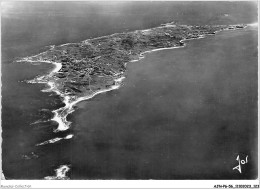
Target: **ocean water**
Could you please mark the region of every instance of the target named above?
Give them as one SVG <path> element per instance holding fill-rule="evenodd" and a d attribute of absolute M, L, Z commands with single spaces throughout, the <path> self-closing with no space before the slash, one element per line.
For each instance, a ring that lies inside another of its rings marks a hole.
<path fill-rule="evenodd" d="M 2 15 L 1 19 L 2 43 L 1 64 L 2 78 L 1 76 L 2 86 L 1 90 L 2 98 L 2 136 L 3 140 L 2 147 L 2 163 L 5 176 L 8 179 L 42 179 L 46 176 L 53 175 L 56 168 L 63 163 L 63 155 L 53 151 L 51 146 L 44 150 L 36 145 L 47 140 L 59 137 L 63 137 L 73 132 L 70 130 L 64 133 L 53 133 L 53 130 L 57 128 L 57 123 L 48 121 L 53 116 L 51 111 L 63 105 L 60 98 L 56 95 L 52 93 L 45 93 L 41 92 L 47 86 L 29 84 L 23 81 L 32 79 L 39 75 L 43 75 L 49 72 L 53 66 L 49 64 L 42 64 L 18 63 L 14 61 L 18 58 L 33 55 L 48 49 L 48 45 L 57 45 L 72 42 L 76 42 L 94 37 L 112 34 L 116 32 L 124 32 L 130 30 L 149 28 L 170 21 L 172 17 L 158 16 L 157 20 L 152 20 L 148 17 L 153 13 L 145 14 L 140 10 L 133 12 L 131 7 L 127 8 L 128 14 L 119 9 L 128 6 L 123 3 L 99 3 L 87 2 L 83 3 L 61 2 L 19 2 L 11 3 L 4 2 L 1 7 Z M 65 149 L 64 144 L 61 148 Z M 137 22 L 137 18 L 141 19 Z"/>
<path fill-rule="evenodd" d="M 71 178 L 76 178 L 140 179 L 227 179 L 256 178 L 257 170 L 257 30 L 248 29 L 243 31 L 230 31 L 222 32 L 214 36 L 209 36 L 203 39 L 188 41 L 186 48 L 159 51 L 147 54 L 146 58 L 134 63 L 128 63 L 127 78 L 120 89 L 97 96 L 88 101 L 82 102 L 78 105 L 78 109 L 71 115 L 75 137 L 71 142 L 72 147 L 69 153 L 68 161 L 72 163 Z M 236 158 L 238 154 L 242 159 L 248 155 L 250 159 L 248 164 L 243 169 L 243 175 L 233 170 L 236 165 Z"/>
<path fill-rule="evenodd" d="M 2 75 L 1 79 L 2 83 L 2 153 L 3 170 L 7 179 L 42 179 L 57 175 L 67 176 L 71 179 L 232 179 L 256 178 L 257 130 L 257 30 L 252 28 L 244 30 L 222 32 L 214 36 L 209 36 L 204 39 L 188 41 L 185 48 L 160 51 L 146 54 L 146 58 L 128 65 L 127 76 L 121 88 L 102 94 L 78 104 L 75 112 L 67 117 L 73 124 L 67 132 L 53 133 L 58 124 L 50 120 L 53 116 L 51 111 L 63 105 L 60 98 L 53 93 L 44 93 L 45 85 L 25 83 L 26 81 L 49 72 L 53 66 L 48 64 L 15 63 L 16 58 L 33 55 L 46 49 L 48 45 L 80 41 L 89 38 L 120 32 L 153 27 L 176 19 L 183 23 L 191 24 L 190 15 L 200 16 L 201 5 L 195 12 L 188 9 L 186 5 L 152 4 L 148 3 L 136 4 L 113 3 L 108 5 L 69 3 L 26 3 L 11 5 L 2 16 L 2 58 L 1 65 Z M 230 12 L 231 18 L 224 21 L 222 15 L 225 11 L 218 12 L 214 9 L 217 16 L 211 15 L 212 23 L 250 23 L 256 20 L 253 13 L 244 13 L 239 17 L 234 9 Z M 243 169 L 243 175 L 231 169 L 236 165 L 235 159 L 238 154 L 242 157 L 249 156 L 249 162 Z M 72 134 L 73 138 L 63 139 L 53 144 L 36 146 L 38 144 L 54 138 L 63 138 Z M 248 10 L 254 10 L 252 5 L 237 4 L 236 9 L 247 7 Z M 62 165 L 66 165 L 63 173 L 54 171 Z M 195 24 L 206 23 L 210 20 L 193 20 Z M 203 8 L 211 14 L 212 8 L 209 4 Z M 145 13 L 147 5 L 150 10 Z M 228 7 L 226 3 L 223 7 Z"/>

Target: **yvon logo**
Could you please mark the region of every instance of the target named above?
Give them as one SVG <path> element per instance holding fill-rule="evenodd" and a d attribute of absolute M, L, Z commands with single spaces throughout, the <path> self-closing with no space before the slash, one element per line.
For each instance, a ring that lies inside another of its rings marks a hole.
<path fill-rule="evenodd" d="M 243 165 L 247 163 L 248 163 L 248 155 L 247 155 L 245 160 L 240 160 L 239 154 L 236 159 L 238 161 L 238 165 L 237 166 L 233 168 L 233 170 L 237 169 L 241 174 L 242 172 L 241 165 Z"/>

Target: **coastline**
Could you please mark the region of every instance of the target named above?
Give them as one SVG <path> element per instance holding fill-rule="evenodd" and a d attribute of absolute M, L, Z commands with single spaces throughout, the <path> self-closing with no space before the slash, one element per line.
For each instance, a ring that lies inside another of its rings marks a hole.
<path fill-rule="evenodd" d="M 119 89 L 122 82 L 125 78 L 125 76 L 123 76 L 115 80 L 116 84 L 107 89 L 99 90 L 90 95 L 77 98 L 75 100 L 69 96 L 65 96 L 67 95 L 62 93 L 55 87 L 55 82 L 42 82 L 47 84 L 50 88 L 42 90 L 44 91 L 42 92 L 54 92 L 62 98 L 64 100 L 61 102 L 65 103 L 65 106 L 51 112 L 55 115 L 54 116 L 51 120 L 55 121 L 58 123 L 58 127 L 53 131 L 56 132 L 65 131 L 69 129 L 70 127 L 71 122 L 67 121 L 67 119 L 66 119 L 68 115 L 74 112 L 74 111 L 73 107 L 78 103 L 92 98 L 99 94 L 103 93 L 117 89 Z M 163 50 L 180 48 L 184 48 L 186 46 L 186 42 L 181 46 L 177 46 L 171 47 L 161 48 L 150 50 L 140 53 L 138 59 L 132 60 L 129 62 L 135 62 L 145 58 L 145 54 Z M 61 68 L 61 63 L 53 62 L 49 61 L 45 61 L 43 62 L 55 64 L 55 68 L 48 74 L 49 76 L 54 74 L 58 72 Z M 180 40 L 180 42 L 189 41 L 187 40 L 201 39 L 207 37 L 205 36 L 201 36 L 197 38 L 185 39 Z M 63 111 L 67 111 L 67 114 L 60 116 L 65 112 Z M 46 144 L 48 143 L 42 142 Z"/>
<path fill-rule="evenodd" d="M 49 61 L 42 61 L 40 62 L 54 64 L 55 67 L 51 70 L 49 74 L 37 77 L 31 80 L 27 81 L 29 83 L 39 83 L 48 85 L 49 88 L 41 90 L 43 91 L 41 92 L 53 92 L 57 94 L 57 95 L 61 97 L 62 101 L 65 105 L 65 106 L 58 109 L 51 111 L 55 115 L 54 116 L 51 120 L 55 121 L 58 123 L 58 127 L 53 131 L 55 132 L 64 131 L 68 130 L 71 123 L 71 122 L 67 121 L 66 119 L 67 115 L 71 114 L 74 110 L 73 107 L 78 103 L 82 101 L 90 99 L 99 94 L 113 90 L 117 89 L 121 86 L 120 85 L 125 78 L 126 77 L 122 76 L 114 80 L 115 82 L 116 83 L 109 88 L 96 91 L 90 95 L 79 97 L 72 96 L 62 93 L 58 90 L 54 81 L 47 81 L 43 78 L 52 76 L 60 70 L 62 66 L 61 63 Z M 37 62 L 39 61 L 35 61 L 27 60 L 23 59 L 18 62 L 24 62 L 24 61 L 32 63 L 33 62 Z M 66 112 L 66 114 L 63 113 Z M 54 142 L 49 142 L 52 143 Z"/>
<path fill-rule="evenodd" d="M 62 93 L 56 88 L 55 83 L 56 82 L 44 80 L 45 77 L 51 75 L 60 71 L 62 64 L 58 62 L 48 61 L 34 61 L 28 60 L 25 62 L 38 62 L 49 63 L 54 64 L 54 68 L 51 69 L 49 74 L 37 77 L 27 83 L 42 83 L 46 84 L 49 88 L 41 90 L 44 92 L 53 92 L 57 94 L 65 104 L 65 106 L 53 111 L 54 116 L 51 120 L 58 122 L 58 127 L 53 132 L 57 132 L 69 130 L 71 122 L 68 122 L 66 119 L 69 114 L 73 113 L 75 107 L 79 102 L 90 99 L 99 94 L 107 92 L 112 90 L 119 89 L 122 83 L 125 78 L 122 73 L 118 73 L 122 77 L 115 79 L 117 84 L 118 81 L 118 85 L 113 85 L 107 89 L 96 91 L 93 94 L 77 98 L 73 98 L 72 96 Z M 55 172 L 54 176 L 47 176 L 43 178 L 49 180 L 56 179 L 69 179 L 66 174 L 70 171 L 70 165 L 60 165 L 55 168 Z M 145 54 L 163 50 L 171 49 L 180 48 L 186 47 L 187 43 L 183 43 L 183 46 L 178 46 L 162 48 L 154 49 L 146 51 L 140 53 L 138 58 L 125 63 L 125 65 L 130 62 L 135 62 L 145 58 Z M 39 147 L 43 145 L 51 144 L 65 140 L 73 139 L 73 134 L 69 134 L 64 137 L 60 137 L 54 138 L 37 144 L 35 145 Z M 214 35 L 219 32 L 227 30 L 231 30 L 231 29 L 224 29 L 216 32 L 215 34 L 211 34 L 203 35 L 197 38 L 183 39 L 179 41 L 183 42 L 196 39 L 201 39 L 207 37 L 207 35 Z M 60 113 L 64 113 L 64 109 L 68 109 L 66 116 L 62 117 L 59 115 L 65 115 Z M 232 29 L 233 30 L 237 29 Z"/>
<path fill-rule="evenodd" d="M 121 76 L 114 79 L 114 84 L 107 88 L 95 91 L 92 94 L 79 97 L 64 93 L 58 90 L 57 85 L 54 80 L 47 80 L 44 78 L 51 78 L 54 74 L 59 72 L 62 67 L 62 63 L 52 61 L 44 60 L 39 61 L 37 60 L 31 60 L 27 58 L 24 58 L 16 62 L 37 62 L 50 63 L 56 66 L 51 70 L 49 74 L 37 77 L 27 83 L 42 83 L 46 84 L 50 87 L 41 91 L 44 92 L 53 92 L 60 96 L 65 106 L 64 106 L 51 112 L 54 114 L 52 120 L 58 123 L 58 127 L 52 132 L 60 132 L 68 130 L 70 128 L 71 122 L 67 121 L 67 116 L 73 112 L 74 112 L 74 106 L 78 103 L 92 98 L 99 94 L 114 90 L 120 88 L 122 82 L 125 78 L 124 73 L 119 73 L 115 76 Z M 145 54 L 168 49 L 182 48 L 186 46 L 185 41 L 204 38 L 208 35 L 214 35 L 219 32 L 226 30 L 230 30 L 245 29 L 243 28 L 234 28 L 230 29 L 229 28 L 223 29 L 217 31 L 213 34 L 198 35 L 198 37 L 190 38 L 184 38 L 179 41 L 181 45 L 171 47 L 159 48 L 146 51 L 140 53 L 137 59 L 131 60 L 125 63 L 125 67 L 128 62 L 135 62 L 145 58 Z M 69 139 L 73 138 L 73 134 L 68 137 L 51 139 L 47 141 L 43 142 L 39 144 L 36 144 L 37 146 L 56 142 L 65 139 Z M 81 42 L 87 42 L 90 40 L 101 39 L 107 36 L 100 36 L 96 38 L 84 40 Z M 47 53 L 43 52 L 28 58 L 36 57 L 40 55 Z M 70 44 L 76 44 L 74 43 L 67 43 L 65 44 L 59 45 L 59 47 L 64 46 Z M 118 34 L 116 33 L 108 36 L 112 36 Z M 143 30 L 141 31 L 148 31 L 152 29 Z M 54 44 L 50 47 L 54 49 Z"/>

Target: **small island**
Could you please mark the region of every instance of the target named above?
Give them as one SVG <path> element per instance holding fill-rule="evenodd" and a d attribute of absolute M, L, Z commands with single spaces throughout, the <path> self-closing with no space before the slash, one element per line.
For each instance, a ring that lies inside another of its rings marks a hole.
<path fill-rule="evenodd" d="M 176 48 L 185 46 L 183 41 L 187 40 L 200 38 L 206 35 L 213 35 L 219 31 L 226 30 L 241 29 L 246 27 L 246 25 L 213 25 L 197 26 L 179 25 L 173 22 L 154 28 L 123 33 L 116 33 L 111 35 L 90 39 L 77 43 L 70 43 L 57 46 L 52 46 L 49 50 L 34 56 L 24 58 L 18 61 L 33 62 L 44 62 L 56 64 L 56 68 L 48 75 L 43 76 L 36 78 L 29 82 L 36 83 L 45 83 L 49 84 L 51 88 L 46 91 L 54 91 L 58 94 L 63 97 L 66 106 L 54 111 L 54 116 L 53 120 L 57 121 L 59 125 L 56 131 L 68 130 L 70 123 L 66 119 L 67 115 L 73 111 L 73 107 L 77 102 L 88 99 L 99 93 L 118 88 L 124 77 L 127 63 L 138 60 L 143 57 L 143 53 L 166 48 Z"/>

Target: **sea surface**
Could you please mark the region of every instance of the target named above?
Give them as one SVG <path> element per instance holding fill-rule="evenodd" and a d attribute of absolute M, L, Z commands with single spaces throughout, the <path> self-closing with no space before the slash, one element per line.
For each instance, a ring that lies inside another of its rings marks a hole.
<path fill-rule="evenodd" d="M 72 123 L 71 128 L 65 132 L 53 133 L 58 124 L 50 120 L 53 116 L 51 111 L 62 106 L 62 102 L 57 94 L 42 92 L 47 86 L 40 84 L 28 84 L 26 81 L 48 73 L 54 65 L 43 63 L 18 63 L 14 61 L 16 58 L 33 55 L 47 49 L 49 45 L 80 41 L 89 38 L 120 32 L 153 27 L 171 21 L 174 16 L 157 15 L 157 19 L 150 19 L 157 9 L 146 14 L 130 6 L 123 10 L 128 10 L 128 16 L 121 17 L 122 13 L 112 6 L 107 9 L 103 7 L 102 14 L 74 14 L 80 7 L 69 13 L 59 12 L 55 9 L 41 12 L 32 10 L 42 10 L 46 4 L 29 10 L 21 5 L 20 12 L 15 11 L 2 18 L 2 61 L 1 65 L 2 97 L 2 153 L 3 171 L 7 179 L 30 179 L 58 178 L 55 172 L 62 165 L 70 169 L 59 174 L 66 178 L 75 179 L 253 179 L 257 177 L 257 34 L 257 28 L 249 27 L 243 30 L 226 31 L 201 39 L 187 41 L 184 48 L 164 50 L 145 54 L 145 58 L 127 65 L 126 78 L 119 89 L 98 95 L 91 99 L 77 104 L 76 111 L 67 117 Z M 242 167 L 242 174 L 232 168 L 237 166 L 237 155 L 244 159 L 248 156 L 249 162 Z M 72 134 L 73 138 L 60 140 L 54 143 L 37 146 L 42 142 L 55 138 L 63 138 Z M 135 22 L 137 16 L 143 22 Z M 38 23 L 44 23 L 44 27 L 39 27 Z"/>
<path fill-rule="evenodd" d="M 127 77 L 120 89 L 100 95 L 78 105 L 78 109 L 71 115 L 75 137 L 72 141 L 72 146 L 68 154 L 67 160 L 73 165 L 71 178 L 82 178 L 155 179 L 226 179 L 253 178 L 257 171 L 257 30 L 245 29 L 247 30 L 222 32 L 214 36 L 209 36 L 204 39 L 188 41 L 186 48 L 159 51 L 147 54 L 146 58 L 134 63 L 127 64 Z M 244 159 L 249 156 L 249 163 L 243 167 L 242 175 L 232 169 L 237 165 L 236 159 L 237 155 Z"/>

